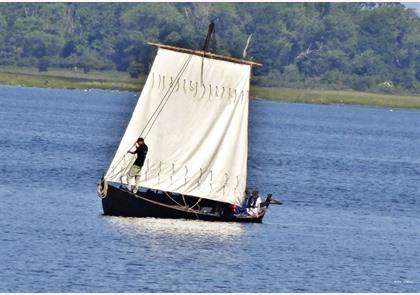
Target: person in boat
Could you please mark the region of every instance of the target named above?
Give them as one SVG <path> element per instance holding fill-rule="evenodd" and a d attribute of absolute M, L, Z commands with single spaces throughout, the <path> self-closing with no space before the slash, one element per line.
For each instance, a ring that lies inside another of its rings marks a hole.
<path fill-rule="evenodd" d="M 251 196 L 248 198 L 247 207 L 247 213 L 250 215 L 254 216 L 258 215 L 258 214 L 260 210 L 260 206 L 262 202 L 261 198 L 258 193 L 257 191 L 253 191 Z"/>
<path fill-rule="evenodd" d="M 246 214 L 248 213 L 247 210 L 248 201 L 250 197 L 250 195 L 248 190 L 246 187 L 244 194 L 245 192 L 245 198 L 243 202 L 240 206 L 234 204 L 230 204 L 229 208 L 231 213 L 236 215 L 241 214 Z"/>
<path fill-rule="evenodd" d="M 242 207 L 240 206 L 235 205 L 237 204 L 229 204 L 229 209 L 231 213 L 236 215 L 241 213 Z"/>
<path fill-rule="evenodd" d="M 143 137 L 139 137 L 135 143 L 136 149 L 135 151 L 128 151 L 128 153 L 132 154 L 137 156 L 136 159 L 133 164 L 128 173 L 128 181 L 129 189 L 134 193 L 136 193 L 138 188 L 140 184 L 140 176 L 141 172 L 148 150 L 148 148 L 144 141 Z M 135 185 L 136 186 L 130 186 L 130 183 L 132 183 L 134 177 Z"/>

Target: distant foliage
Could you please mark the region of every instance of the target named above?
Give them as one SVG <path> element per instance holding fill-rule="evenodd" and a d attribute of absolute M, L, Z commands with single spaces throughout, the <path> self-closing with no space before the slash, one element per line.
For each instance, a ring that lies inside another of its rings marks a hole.
<path fill-rule="evenodd" d="M 39 72 L 47 72 L 48 70 L 49 65 L 49 61 L 47 57 L 43 56 L 45 57 L 41 57 L 38 61 L 37 66 Z"/>
<path fill-rule="evenodd" d="M 392 93 L 399 91 L 420 92 L 420 18 L 412 11 L 397 3 L 117 3 L 0 3 L 0 65 L 23 66 L 36 66 L 41 71 L 46 71 L 48 67 L 80 69 L 86 72 L 93 70 L 115 70 L 128 72 L 132 77 L 137 77 L 149 70 L 155 51 L 145 44 L 150 41 L 197 49 L 202 48 L 209 21 L 214 19 L 216 26 L 216 36 L 211 45 L 210 50 L 241 58 L 248 37 L 252 34 L 246 57 L 263 63 L 264 67 L 255 71 L 254 83 L 261 85 L 272 85 L 292 87 L 318 87 L 342 89 L 373 90 Z"/>

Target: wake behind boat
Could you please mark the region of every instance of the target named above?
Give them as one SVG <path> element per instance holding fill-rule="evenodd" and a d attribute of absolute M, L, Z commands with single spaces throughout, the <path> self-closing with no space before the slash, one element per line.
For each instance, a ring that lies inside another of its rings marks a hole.
<path fill-rule="evenodd" d="M 104 214 L 109 215 L 137 217 L 180 218 L 221 221 L 261 222 L 272 199 L 270 194 L 263 202 L 257 195 L 251 196 L 246 195 L 247 179 L 248 132 L 248 113 L 250 81 L 252 66 L 262 66 L 255 62 L 211 53 L 207 51 L 212 29 L 211 25 L 202 51 L 188 49 L 153 43 L 148 44 L 157 47 L 158 51 L 147 79 L 124 135 L 108 169 L 98 185 L 98 193 L 102 200 Z M 143 149 L 143 154 L 139 154 L 139 149 Z"/>

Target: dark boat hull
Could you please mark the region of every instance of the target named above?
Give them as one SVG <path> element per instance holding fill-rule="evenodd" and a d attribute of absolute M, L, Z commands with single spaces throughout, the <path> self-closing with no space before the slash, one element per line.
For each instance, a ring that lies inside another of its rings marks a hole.
<path fill-rule="evenodd" d="M 102 198 L 102 204 L 105 215 L 131 217 L 150 217 L 161 218 L 184 219 L 190 219 L 211 221 L 244 222 L 261 223 L 264 216 L 265 210 L 258 216 L 240 215 L 236 215 L 231 212 L 228 204 L 220 202 L 202 199 L 190 196 L 168 195 L 163 192 L 158 192 L 152 191 L 132 193 L 124 188 L 120 188 L 110 184 L 107 191 L 106 197 Z"/>

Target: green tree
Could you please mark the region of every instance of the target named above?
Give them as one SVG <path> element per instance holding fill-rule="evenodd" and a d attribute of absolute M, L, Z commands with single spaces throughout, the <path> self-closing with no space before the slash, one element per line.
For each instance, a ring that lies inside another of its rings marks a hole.
<path fill-rule="evenodd" d="M 48 69 L 50 62 L 49 64 L 49 59 L 47 57 L 43 57 L 38 60 L 37 67 L 39 72 L 44 72 L 48 71 Z"/>
<path fill-rule="evenodd" d="M 134 76 L 148 71 L 155 51 L 147 45 L 149 41 L 196 49 L 202 48 L 209 22 L 213 20 L 216 25 L 216 33 L 209 50 L 241 58 L 248 37 L 252 34 L 247 52 L 247 58 L 263 63 L 264 67 L 254 71 L 255 78 L 252 82 L 262 85 L 278 85 L 298 87 L 320 87 L 388 90 L 380 85 L 391 85 L 394 90 L 406 89 L 414 92 L 419 90 L 420 76 L 420 17 L 411 11 L 396 3 L 186 3 L 0 3 L 0 65 L 31 66 L 40 64 L 42 59 L 48 60 L 48 67 L 81 69 L 87 72 L 93 70 L 114 70 L 125 71 Z"/>

